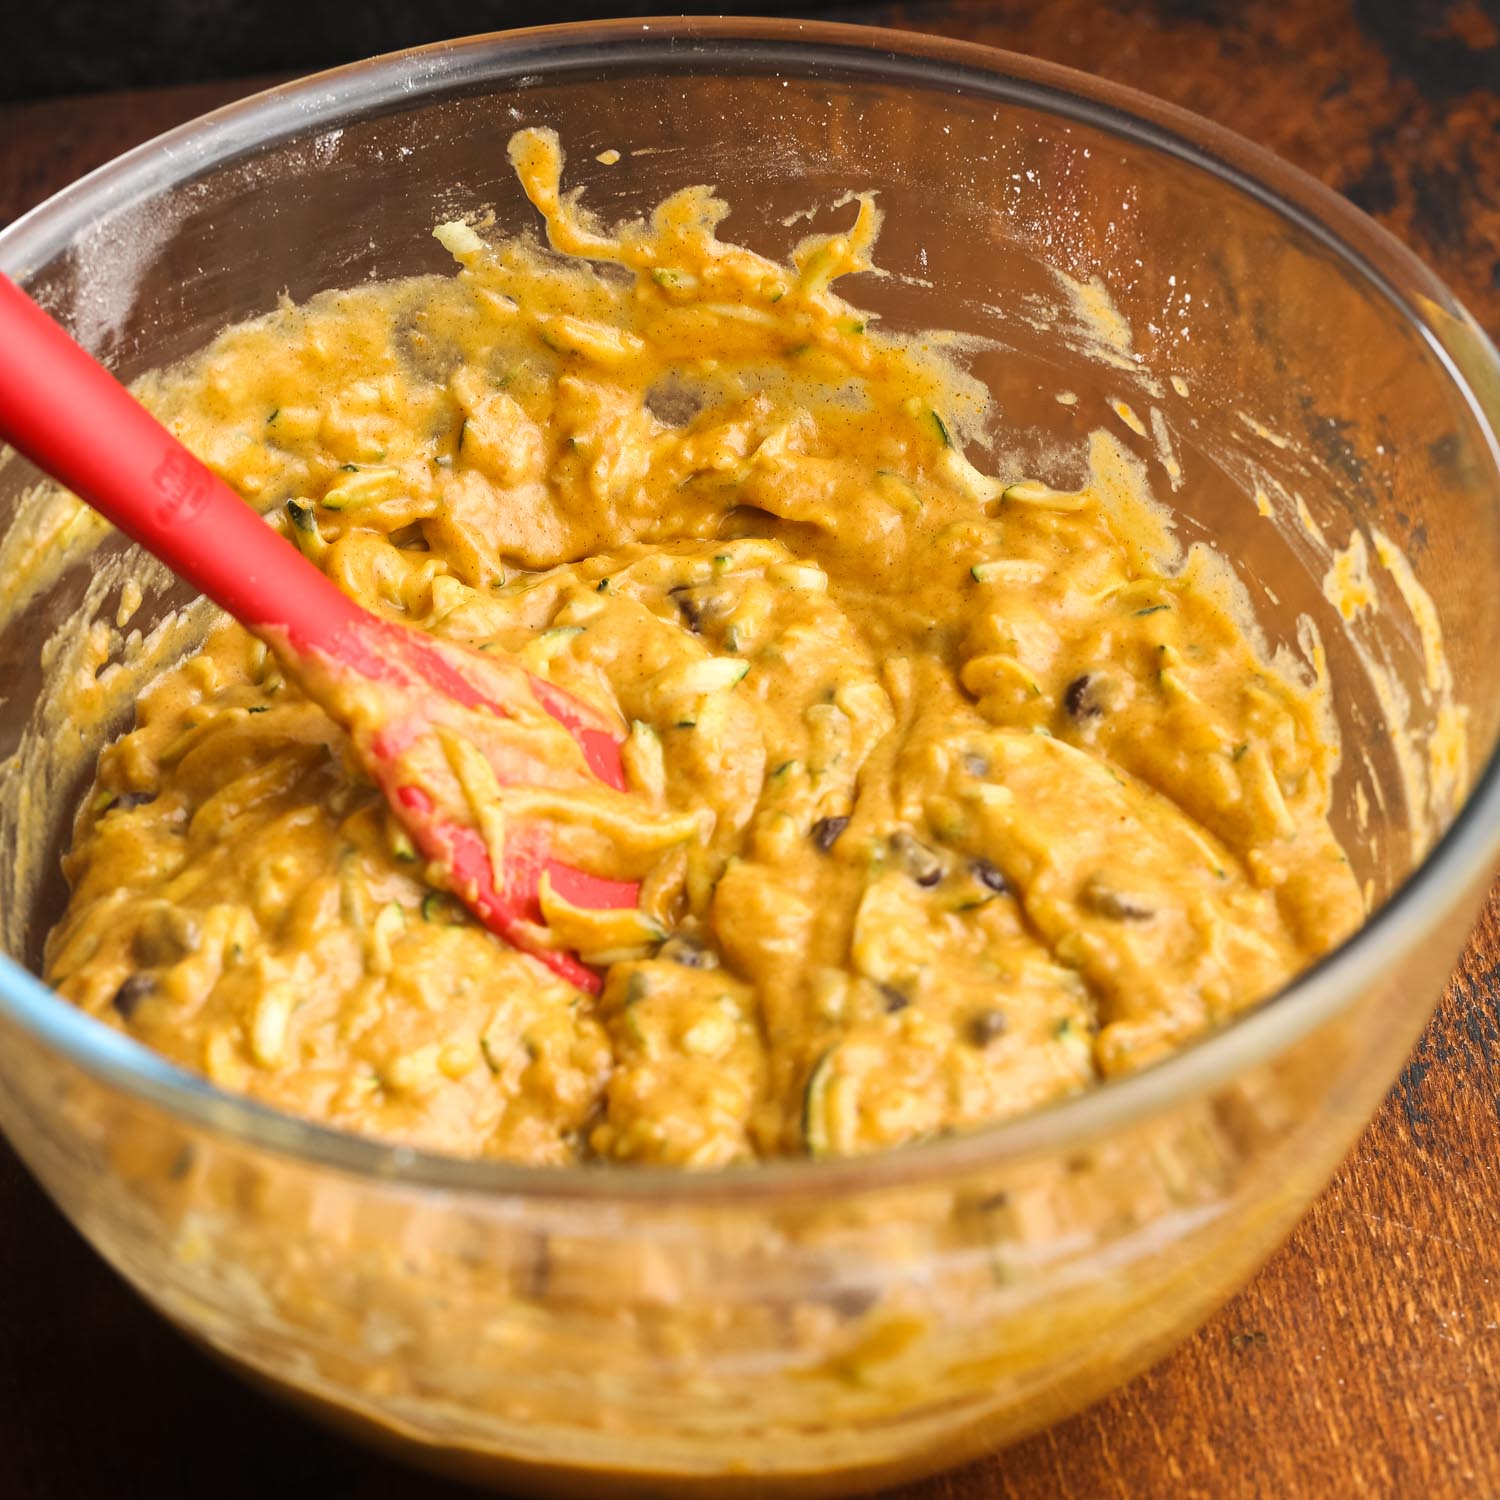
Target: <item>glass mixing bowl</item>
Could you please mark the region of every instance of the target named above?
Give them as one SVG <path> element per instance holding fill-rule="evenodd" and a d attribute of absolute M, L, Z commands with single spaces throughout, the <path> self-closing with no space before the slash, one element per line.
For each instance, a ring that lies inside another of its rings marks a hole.
<path fill-rule="evenodd" d="M 1142 454 L 1187 539 L 1209 538 L 1235 563 L 1272 649 L 1325 662 L 1345 747 L 1334 811 L 1374 911 L 1361 933 L 1250 1015 L 1157 1067 L 1023 1119 L 878 1157 L 692 1175 L 616 1169 L 541 1170 L 450 1160 L 330 1132 L 215 1091 L 71 1009 L 31 976 L 62 895 L 56 857 L 102 730 L 57 712 L 86 637 L 128 661 L 135 647 L 112 623 L 125 565 L 121 539 L 70 520 L 13 454 L 0 470 L 0 947 L 0 1122 L 32 1170 L 99 1251 L 165 1315 L 227 1361 L 334 1420 L 431 1462 L 504 1484 L 565 1492 L 844 1493 L 950 1464 L 1070 1412 L 1157 1358 L 1245 1280 L 1318 1192 L 1392 1080 L 1460 949 L 1500 843 L 1493 664 L 1500 648 L 1496 353 L 1447 291 L 1399 245 L 1332 193 L 1219 128 L 1119 88 L 1040 63 L 929 37 L 773 21 L 598 24 L 487 37 L 388 57 L 280 88 L 175 131 L 98 171 L 0 234 L 0 261 L 125 379 L 193 352 L 226 324 L 329 286 L 445 269 L 432 224 L 486 206 L 504 229 L 532 222 L 505 159 L 506 138 L 523 123 L 556 125 L 589 204 L 609 218 L 642 211 L 684 183 L 715 182 L 733 205 L 727 235 L 780 254 L 849 187 L 878 189 L 887 220 L 873 275 L 846 288 L 897 328 L 949 328 L 996 397 L 995 438 L 1045 478 L 1066 485 L 1091 428 L 1107 424 Z M 1415 572 L 1371 562 L 1376 606 L 1345 619 L 1321 588 L 1330 555 L 1356 532 L 1387 537 Z M 143 630 L 188 601 L 168 578 L 144 572 Z M 1447 638 L 1445 659 L 1429 649 L 1428 594 Z"/>

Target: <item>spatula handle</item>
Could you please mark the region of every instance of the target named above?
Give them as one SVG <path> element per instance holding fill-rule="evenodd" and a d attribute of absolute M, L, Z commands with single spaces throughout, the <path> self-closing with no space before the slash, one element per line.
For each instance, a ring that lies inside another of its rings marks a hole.
<path fill-rule="evenodd" d="M 230 614 L 251 628 L 283 626 L 299 645 L 333 649 L 342 629 L 365 613 L 201 463 L 19 287 L 0 274 L 0 437 L 57 479 Z"/>

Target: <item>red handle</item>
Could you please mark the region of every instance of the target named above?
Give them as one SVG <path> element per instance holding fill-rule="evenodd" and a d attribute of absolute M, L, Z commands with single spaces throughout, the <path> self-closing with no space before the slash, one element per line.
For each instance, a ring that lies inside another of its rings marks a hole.
<path fill-rule="evenodd" d="M 365 613 L 201 463 L 130 395 L 123 386 L 11 281 L 0 274 L 0 435 L 246 626 L 282 625 L 301 646 L 318 645 L 334 654 L 340 629 L 365 618 Z"/>

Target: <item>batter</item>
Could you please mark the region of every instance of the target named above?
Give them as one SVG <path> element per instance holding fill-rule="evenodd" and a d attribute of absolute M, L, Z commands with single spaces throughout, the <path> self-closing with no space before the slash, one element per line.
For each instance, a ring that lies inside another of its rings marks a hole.
<path fill-rule="evenodd" d="M 73 897 L 48 946 L 47 977 L 75 1004 L 224 1087 L 338 1127 L 458 1154 L 554 1164 L 596 1159 L 709 1167 L 766 1157 L 868 1152 L 1014 1115 L 1158 1059 L 1264 997 L 1354 929 L 1363 905 L 1327 818 L 1335 752 L 1314 699 L 1258 658 L 1211 557 L 1173 566 L 1171 537 L 1106 440 L 1095 440 L 1093 481 L 1074 493 L 982 475 L 963 452 L 983 398 L 927 348 L 885 336 L 831 284 L 870 265 L 878 214 L 860 199 L 848 232 L 806 240 L 785 266 L 715 238 L 726 207 L 702 187 L 675 194 L 646 221 L 605 232 L 559 191 L 562 155 L 550 132 L 521 131 L 510 156 L 546 226 L 550 249 L 451 223 L 436 230 L 459 273 L 327 293 L 226 331 L 201 356 L 140 386 L 146 403 L 349 594 L 374 611 L 475 649 L 498 649 L 629 724 L 625 766 L 645 814 L 674 840 L 648 861 L 640 913 L 614 924 L 552 904 L 553 930 L 605 974 L 602 995 L 590 998 L 483 929 L 434 884 L 328 718 L 287 682 L 267 648 L 229 621 L 142 696 L 136 726 L 104 750 L 65 862 Z"/>

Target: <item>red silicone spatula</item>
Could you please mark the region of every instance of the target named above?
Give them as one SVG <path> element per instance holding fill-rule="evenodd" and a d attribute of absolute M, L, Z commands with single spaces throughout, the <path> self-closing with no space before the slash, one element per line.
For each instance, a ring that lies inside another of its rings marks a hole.
<path fill-rule="evenodd" d="M 598 990 L 598 975 L 573 955 L 549 946 L 538 894 L 544 872 L 555 892 L 578 908 L 615 909 L 637 905 L 638 885 L 594 876 L 551 857 L 546 827 L 536 822 L 507 826 L 499 870 L 490 856 L 496 841 L 409 777 L 429 738 L 445 733 L 469 737 L 482 748 L 498 787 L 534 784 L 560 789 L 589 780 L 624 792 L 620 729 L 597 709 L 526 671 L 518 662 L 444 643 L 370 614 L 347 597 L 168 432 L 98 363 L 12 282 L 0 275 L 0 435 L 275 649 L 306 690 L 350 731 L 355 752 L 426 860 L 443 867 L 452 891 L 490 928 L 583 989 Z M 485 731 L 498 720 L 537 720 L 540 711 L 570 734 L 582 757 L 543 757 Z"/>

